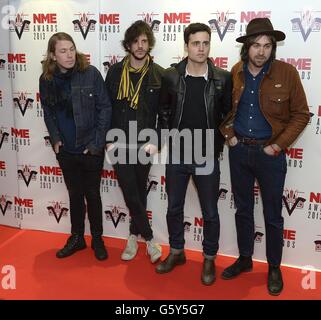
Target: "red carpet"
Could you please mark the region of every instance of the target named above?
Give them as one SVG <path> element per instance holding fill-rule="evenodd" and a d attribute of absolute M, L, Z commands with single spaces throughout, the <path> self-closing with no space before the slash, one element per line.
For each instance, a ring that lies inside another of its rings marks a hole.
<path fill-rule="evenodd" d="M 305 275 L 298 269 L 283 267 L 283 275 L 285 287 L 280 297 L 273 297 L 268 294 L 266 288 L 266 274 L 267 264 L 255 262 L 253 272 L 245 274 L 234 280 L 226 281 L 219 278 L 220 272 L 235 259 L 219 255 L 216 261 L 218 277 L 213 286 L 207 287 L 200 283 L 200 275 L 202 264 L 202 253 L 186 250 L 188 262 L 183 266 L 178 266 L 173 272 L 163 275 L 156 274 L 154 265 L 150 263 L 145 253 L 145 244 L 141 242 L 139 253 L 133 261 L 127 262 L 120 261 L 120 255 L 125 242 L 119 239 L 105 238 L 110 258 L 102 262 L 96 260 L 90 247 L 62 260 L 55 258 L 55 252 L 64 245 L 67 236 L 63 234 L 15 229 L 10 227 L 0 226 L 0 299 L 87 299 L 106 299 L 110 300 L 143 299 L 183 299 L 208 300 L 231 299 L 269 299 L 273 300 L 294 299 L 321 299 L 321 273 L 316 274 L 316 289 L 304 290 L 301 286 L 301 281 Z M 2 283 L 6 274 L 2 270 L 5 265 L 13 265 L 16 271 L 16 289 L 4 289 Z M 168 253 L 168 247 L 164 247 L 163 257 Z M 90 246 L 90 238 L 86 237 L 86 241 Z"/>

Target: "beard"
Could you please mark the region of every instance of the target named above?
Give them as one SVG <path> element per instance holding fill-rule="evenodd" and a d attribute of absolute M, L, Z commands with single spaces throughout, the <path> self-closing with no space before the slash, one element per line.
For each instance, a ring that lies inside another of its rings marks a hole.
<path fill-rule="evenodd" d="M 137 56 L 134 51 L 130 51 L 130 53 L 135 59 L 140 61 L 145 59 L 148 54 L 148 53 L 147 51 L 143 51 L 146 53 L 142 56 Z"/>
<path fill-rule="evenodd" d="M 263 56 L 264 57 L 260 57 L 256 56 L 256 57 L 253 58 L 255 59 L 250 59 L 250 61 L 255 67 L 260 68 L 264 66 L 264 65 L 268 60 L 267 58 Z"/>

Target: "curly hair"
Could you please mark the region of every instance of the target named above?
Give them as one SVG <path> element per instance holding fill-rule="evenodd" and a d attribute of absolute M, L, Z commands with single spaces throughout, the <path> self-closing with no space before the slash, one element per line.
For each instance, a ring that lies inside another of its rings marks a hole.
<path fill-rule="evenodd" d="M 144 34 L 147 36 L 149 47 L 149 52 L 151 51 L 155 44 L 155 38 L 152 30 L 150 26 L 145 22 L 141 20 L 137 20 L 126 30 L 122 44 L 126 52 L 127 52 L 131 51 L 129 49 L 132 44 L 139 36 Z"/>

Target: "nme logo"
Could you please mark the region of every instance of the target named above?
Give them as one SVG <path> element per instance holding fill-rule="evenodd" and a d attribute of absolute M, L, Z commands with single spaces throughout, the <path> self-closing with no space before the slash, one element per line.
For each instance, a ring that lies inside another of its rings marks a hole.
<path fill-rule="evenodd" d="M 262 232 L 256 231 L 254 237 L 255 244 L 256 243 L 262 243 L 263 238 L 264 234 Z"/>
<path fill-rule="evenodd" d="M 298 190 L 289 189 L 285 189 L 284 191 L 284 195 L 282 197 L 283 205 L 286 209 L 289 215 L 290 216 L 291 216 L 295 209 L 303 209 L 306 199 L 300 196 L 299 195 L 303 192 L 299 192 Z"/>
<path fill-rule="evenodd" d="M 6 212 L 11 210 L 12 205 L 12 201 L 10 201 L 8 196 L 6 195 L 1 195 L 0 198 L 0 210 L 3 216 L 5 216 Z"/>
<path fill-rule="evenodd" d="M 19 165 L 20 169 L 18 169 L 18 179 L 24 181 L 27 187 L 28 187 L 31 181 L 35 181 L 36 179 L 37 171 L 33 170 L 31 165 Z"/>
<path fill-rule="evenodd" d="M 144 13 L 138 14 L 136 15 L 141 16 L 141 20 L 145 21 L 151 28 L 155 33 L 159 32 L 159 28 L 161 21 L 154 18 L 160 14 L 155 13 L 151 12 L 153 13 Z"/>
<path fill-rule="evenodd" d="M 215 57 L 217 58 L 210 57 L 210 59 L 216 67 L 222 68 L 223 69 L 227 69 L 228 67 L 228 57 Z"/>
<path fill-rule="evenodd" d="M 107 60 L 103 62 L 104 70 L 105 73 L 107 73 L 110 67 L 115 64 L 119 62 L 123 57 L 124 56 L 116 55 L 109 55 L 104 57 L 108 59 Z"/>
<path fill-rule="evenodd" d="M 12 150 L 19 151 L 20 147 L 30 146 L 30 130 L 28 129 L 23 129 L 11 128 L 11 138 Z"/>
<path fill-rule="evenodd" d="M 287 148 L 286 147 L 285 152 L 287 156 L 287 163 L 288 167 L 292 167 L 297 168 L 295 167 L 302 168 L 303 166 L 303 148 Z"/>
<path fill-rule="evenodd" d="M 309 206 L 308 211 L 308 219 L 316 221 L 317 220 L 321 221 L 321 193 L 319 192 L 310 192 Z"/>
<path fill-rule="evenodd" d="M 123 223 L 125 222 L 125 217 L 128 215 L 122 211 L 125 209 L 118 206 L 107 206 L 111 209 L 104 211 L 105 215 L 107 221 L 112 221 L 113 224 L 115 228 L 115 230 L 120 222 Z"/>
<path fill-rule="evenodd" d="M 31 93 L 23 92 L 18 92 L 14 93 L 13 103 L 15 108 L 19 109 L 23 117 L 25 114 L 27 109 L 32 109 L 33 107 L 33 105 L 34 99 L 27 97 L 31 95 Z"/>
<path fill-rule="evenodd" d="M 118 185 L 117 176 L 115 171 L 113 170 L 107 170 L 103 169 L 102 171 L 101 178 L 101 192 L 108 192 L 110 187 L 117 187 Z"/>
<path fill-rule="evenodd" d="M 100 22 L 99 29 L 100 33 L 99 36 L 101 41 L 107 41 L 108 37 L 108 34 L 115 33 L 119 33 L 120 31 L 120 15 L 117 13 L 105 14 L 107 13 L 101 13 L 99 16 L 99 24 Z"/>
<path fill-rule="evenodd" d="M 0 161 L 0 177 L 6 177 L 6 162 L 1 160 Z"/>
<path fill-rule="evenodd" d="M 280 58 L 280 60 L 290 64 L 294 66 L 298 71 L 300 75 L 302 80 L 310 80 L 311 78 L 311 74 L 312 66 L 311 68 L 312 60 L 311 58 L 297 58 L 299 59 L 291 58 Z"/>
<path fill-rule="evenodd" d="M 40 188 L 43 189 L 52 189 L 53 185 L 59 184 L 63 184 L 63 177 L 62 172 L 60 167 L 52 166 L 46 166 L 41 165 L 39 168 L 39 174 Z"/>
<path fill-rule="evenodd" d="M 18 219 L 22 220 L 25 214 L 32 215 L 34 214 L 34 208 L 33 199 L 25 199 L 17 197 L 14 197 L 14 205 L 15 217 Z"/>
<path fill-rule="evenodd" d="M 2 127 L 0 129 L 0 151 L 3 145 L 3 143 L 7 143 L 8 141 L 9 134 L 10 133 L 6 132 L 6 128 Z"/>
<path fill-rule="evenodd" d="M 38 24 L 57 24 L 57 14 L 55 13 L 49 13 L 45 14 L 43 13 L 39 13 L 37 14 L 33 14 L 33 23 Z"/>
<path fill-rule="evenodd" d="M 204 224 L 203 218 L 197 217 L 195 217 L 194 220 L 194 241 L 199 242 L 203 241 L 203 222 Z"/>
<path fill-rule="evenodd" d="M 9 18 L 9 29 L 11 32 L 15 32 L 17 35 L 19 40 L 21 39 L 23 32 L 29 32 L 30 28 L 29 29 L 30 21 L 24 18 L 28 16 L 29 15 L 21 13 L 17 13 L 17 14 L 12 17 L 14 18 Z"/>
<path fill-rule="evenodd" d="M 246 28 L 248 23 L 252 20 L 256 18 L 271 18 L 271 11 L 242 11 L 240 15 L 240 21 L 239 36 L 241 36 L 246 33 Z"/>
<path fill-rule="evenodd" d="M 283 234 L 283 246 L 289 248 L 295 248 L 296 232 L 296 230 L 290 230 L 284 229 Z"/>
<path fill-rule="evenodd" d="M 69 209 L 65 206 L 64 207 L 64 203 L 56 201 L 51 201 L 53 202 L 49 202 L 49 206 L 47 206 L 48 214 L 50 216 L 54 216 L 55 219 L 58 225 L 62 217 L 67 217 Z"/>
<path fill-rule="evenodd" d="M 166 178 L 165 176 L 161 176 L 160 179 L 160 200 L 164 200 L 165 201 L 167 200 L 166 185 Z"/>
<path fill-rule="evenodd" d="M 8 53 L 8 77 L 14 79 L 16 75 L 16 72 L 26 72 L 27 70 L 27 61 L 26 54 L 24 53 Z"/>
<path fill-rule="evenodd" d="M 33 32 L 34 40 L 45 40 L 46 38 L 47 33 L 54 33 L 58 32 L 57 21 L 57 14 L 55 13 L 34 13 L 33 16 Z"/>
<path fill-rule="evenodd" d="M 189 12 L 181 12 L 179 13 L 173 12 L 171 13 L 164 13 L 164 25 L 163 32 L 164 30 L 163 37 L 163 41 L 177 41 L 177 34 L 183 33 L 188 24 L 190 23 L 191 19 L 191 13 Z"/>
<path fill-rule="evenodd" d="M 217 11 L 216 13 L 212 13 L 217 17 L 208 21 L 211 29 L 213 33 L 214 32 L 217 33 L 222 42 L 227 32 L 234 32 L 235 30 L 235 25 L 237 21 L 234 19 L 229 17 L 235 13 L 233 13 L 228 11 L 226 12 L 221 12 Z"/>
<path fill-rule="evenodd" d="M 2 59 L 3 58 L 0 58 L 0 70 L 5 70 L 5 66 L 6 60 Z M 0 56 L 1 57 L 1 53 Z"/>
<path fill-rule="evenodd" d="M 182 12 L 180 13 L 164 13 L 164 24 L 190 24 L 190 19 L 191 13 L 189 12 Z"/>
<path fill-rule="evenodd" d="M 315 13 L 321 14 L 320 13 L 320 11 L 316 11 L 306 10 L 305 11 L 301 11 L 297 12 L 301 16 L 291 19 L 292 27 L 292 31 L 295 32 L 300 32 L 303 38 L 303 39 L 305 43 L 312 32 L 320 32 L 321 24 L 321 18 L 319 17 L 315 17 Z"/>
<path fill-rule="evenodd" d="M 79 14 L 74 14 L 79 17 L 79 18 L 72 21 L 72 22 L 74 25 L 74 31 L 76 32 L 80 32 L 82 35 L 85 40 L 89 32 L 95 32 L 95 25 L 97 21 L 93 19 L 90 18 L 90 16 L 94 16 L 94 14 L 86 13 L 77 13 Z"/>

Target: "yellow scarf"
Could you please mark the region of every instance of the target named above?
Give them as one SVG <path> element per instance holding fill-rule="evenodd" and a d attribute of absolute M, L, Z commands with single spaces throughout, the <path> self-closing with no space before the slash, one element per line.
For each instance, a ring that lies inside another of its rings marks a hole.
<path fill-rule="evenodd" d="M 121 100 L 125 98 L 130 102 L 130 107 L 137 110 L 139 98 L 139 94 L 143 79 L 147 72 L 149 67 L 150 60 L 150 56 L 148 54 L 145 64 L 141 68 L 137 69 L 130 66 L 129 59 L 129 54 L 125 59 L 122 72 L 120 85 L 118 91 L 117 100 Z M 141 73 L 140 78 L 135 87 L 135 89 L 129 75 L 130 72 L 135 73 Z"/>

